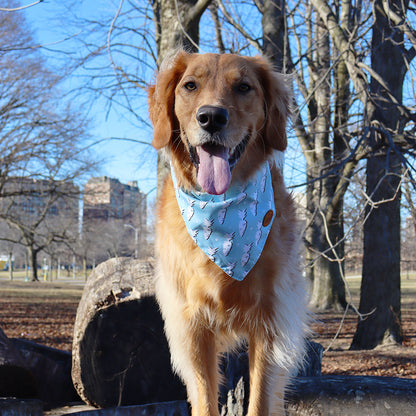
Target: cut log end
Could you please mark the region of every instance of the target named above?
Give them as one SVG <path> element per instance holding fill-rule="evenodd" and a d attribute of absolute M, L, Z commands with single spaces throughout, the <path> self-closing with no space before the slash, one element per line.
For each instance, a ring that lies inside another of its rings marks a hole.
<path fill-rule="evenodd" d="M 144 284 L 142 280 L 150 277 L 143 275 L 143 271 L 148 271 L 139 260 L 113 259 L 96 269 L 90 277 L 85 289 L 78 309 L 74 332 L 72 377 L 75 387 L 84 401 L 95 406 L 104 407 L 176 400 L 186 397 L 184 386 L 171 370 L 169 349 L 164 333 L 162 319 L 149 282 Z"/>

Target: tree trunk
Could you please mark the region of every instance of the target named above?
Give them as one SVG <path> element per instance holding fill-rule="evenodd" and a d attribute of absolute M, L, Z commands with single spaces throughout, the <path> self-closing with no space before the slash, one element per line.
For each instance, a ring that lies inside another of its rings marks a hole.
<path fill-rule="evenodd" d="M 154 2 L 154 8 L 156 20 L 156 35 L 158 61 L 159 65 L 168 54 L 180 48 L 182 48 L 190 52 L 196 52 L 198 48 L 199 38 L 199 21 L 202 14 L 209 5 L 210 0 L 160 0 Z"/>
<path fill-rule="evenodd" d="M 157 0 L 153 2 L 153 10 L 155 18 L 155 34 L 157 49 L 157 60 L 159 68 L 165 57 L 179 49 L 183 49 L 189 52 L 197 52 L 199 40 L 199 22 L 202 14 L 210 4 L 211 0 Z M 169 167 L 164 158 L 159 153 L 157 163 L 157 184 L 158 194 L 162 187 L 165 177 L 169 171 Z"/>
<path fill-rule="evenodd" d="M 263 4 L 262 26 L 263 34 L 263 54 L 271 60 L 279 71 L 285 72 L 286 68 L 285 57 L 286 33 L 286 0 L 265 0 Z"/>
<path fill-rule="evenodd" d="M 162 317 L 153 294 L 153 268 L 150 263 L 128 258 L 115 258 L 101 264 L 92 272 L 86 284 L 77 312 L 74 329 L 72 378 L 76 389 L 83 400 L 95 406 L 104 407 L 139 404 L 162 401 L 168 401 L 186 397 L 185 387 L 172 372 L 170 364 L 170 356 L 167 341 L 164 334 Z"/>
<path fill-rule="evenodd" d="M 33 246 L 29 245 L 28 246 L 29 262 L 31 269 L 31 280 L 34 281 L 39 281 L 38 277 L 37 262 L 37 256 L 38 252 L 35 250 Z"/>
<path fill-rule="evenodd" d="M 349 87 L 350 81 L 346 64 L 334 45 L 332 53 L 337 62 L 334 73 L 335 94 L 333 152 L 333 162 L 341 166 L 344 159 L 349 151 L 348 145 L 349 141 L 348 121 L 349 117 L 350 93 Z M 340 304 L 345 303 L 345 282 L 342 280 L 345 275 L 345 270 L 344 257 L 345 253 L 344 238 L 344 197 L 348 184 L 348 178 L 341 178 L 342 175 L 346 175 L 349 170 L 340 168 L 337 175 L 331 177 L 333 182 L 332 191 L 333 198 L 331 202 L 331 213 L 327 212 L 327 221 L 329 224 L 332 244 L 335 246 L 335 251 L 338 259 L 330 265 L 335 269 L 331 272 L 337 277 L 332 279 L 340 284 L 341 295 Z M 339 19 L 341 27 L 345 32 L 349 31 L 352 25 L 351 21 L 352 17 L 350 1 L 343 1 Z M 343 195 L 336 199 L 334 196 Z M 353 169 L 349 172 L 352 176 Z"/>
<path fill-rule="evenodd" d="M 374 148 L 381 142 L 388 148 L 380 154 L 373 154 L 367 159 L 366 187 L 368 195 L 376 206 L 369 205 L 366 212 L 368 217 L 364 226 L 364 250 L 360 305 L 359 309 L 362 314 L 371 314 L 365 319 L 359 321 L 351 347 L 353 349 L 371 349 L 381 344 L 389 342 L 402 343 L 400 288 L 400 192 L 402 168 L 400 158 L 389 145 L 389 137 L 400 132 L 400 116 L 398 107 L 394 101 L 402 103 L 402 90 L 406 68 L 402 53 L 403 34 L 392 26 L 390 21 L 384 13 L 381 0 L 376 0 L 374 9 L 375 13 L 372 40 L 372 54 L 371 58 L 372 68 L 379 76 L 387 87 L 388 91 L 375 78 L 371 80 L 370 89 L 375 109 L 369 114 L 372 132 L 369 144 Z M 401 8 L 401 0 L 395 0 L 394 2 Z"/>
<path fill-rule="evenodd" d="M 364 252 L 360 304 L 359 311 L 363 314 L 370 314 L 365 319 L 359 321 L 352 343 L 351 349 L 371 349 L 381 344 L 395 342 L 402 343 L 401 315 L 400 262 L 400 185 L 401 163 L 399 158 L 395 155 L 389 155 L 389 159 L 385 156 L 378 157 L 374 156 L 367 160 L 367 194 L 372 196 L 373 203 L 393 199 L 388 202 L 383 202 L 375 208 L 368 207 L 367 211 L 368 217 L 364 226 Z"/>
<path fill-rule="evenodd" d="M 49 264 L 48 262 L 49 267 L 48 272 L 50 277 L 49 278 L 51 282 L 54 280 L 54 265 L 56 264 L 55 259 L 53 256 L 50 256 L 49 259 Z M 55 281 L 56 279 L 56 274 L 55 276 Z M 56 273 L 56 268 L 55 271 Z"/>
<path fill-rule="evenodd" d="M 337 244 L 342 237 L 342 197 L 328 222 L 320 213 L 324 213 L 332 197 L 336 187 L 335 177 L 324 178 L 325 168 L 331 161 L 331 149 L 329 141 L 330 115 L 330 82 L 327 75 L 330 67 L 330 60 L 329 37 L 328 33 L 319 20 L 316 25 L 315 38 L 316 54 L 311 53 L 311 58 L 315 55 L 317 74 L 311 73 L 311 91 L 315 91 L 315 83 L 321 83 L 314 94 L 314 101 L 316 105 L 310 107 L 311 130 L 313 139 L 313 150 L 308 152 L 305 156 L 308 164 L 307 173 L 307 207 L 309 214 L 310 225 L 307 229 L 305 238 L 308 243 L 307 260 L 312 266 L 307 269 L 308 276 L 313 286 L 312 304 L 317 309 L 340 308 L 345 305 L 345 290 L 339 267 L 332 252 L 330 243 Z M 286 69 L 286 45 L 287 39 L 285 13 L 285 0 L 276 1 L 268 0 L 263 3 L 262 25 L 263 29 L 263 53 L 271 58 L 278 69 Z M 339 258 L 343 259 L 343 247 L 338 245 L 335 249 Z M 312 40 L 313 35 L 311 25 L 308 30 L 309 39 Z"/>
<path fill-rule="evenodd" d="M 86 256 L 83 256 L 82 265 L 83 263 L 83 268 L 84 280 L 87 281 L 88 277 L 87 260 Z"/>
<path fill-rule="evenodd" d="M 337 178 L 333 176 L 326 176 L 327 170 L 332 161 L 332 157 L 329 133 L 331 108 L 330 99 L 330 79 L 328 75 L 330 67 L 330 52 L 329 33 L 318 16 L 315 26 L 315 34 L 317 74 L 314 74 L 317 87 L 315 93 L 317 109 L 317 114 L 312 126 L 314 133 L 314 166 L 310 168 L 314 182 L 308 185 L 312 188 L 308 194 L 312 199 L 308 202 L 309 210 L 312 220 L 311 243 L 313 262 L 313 282 L 311 300 L 311 305 L 315 310 L 340 309 L 345 306 L 345 288 L 337 261 L 339 248 L 334 247 L 340 233 L 338 220 L 331 218 L 327 222 L 326 212 L 334 193 Z M 333 213 L 336 217 L 341 214 L 334 209 Z"/>

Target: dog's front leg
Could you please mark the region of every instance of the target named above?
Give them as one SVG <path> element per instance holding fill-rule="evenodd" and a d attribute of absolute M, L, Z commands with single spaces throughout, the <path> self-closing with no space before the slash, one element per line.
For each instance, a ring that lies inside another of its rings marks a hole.
<path fill-rule="evenodd" d="M 190 396 L 192 411 L 192 416 L 218 416 L 218 384 L 219 380 L 218 373 L 218 361 L 216 344 L 213 332 L 205 328 L 195 328 L 189 343 L 190 359 L 194 374 L 194 379 L 196 383 L 196 395 Z M 195 386 L 190 386 L 195 392 Z"/>
<path fill-rule="evenodd" d="M 172 362 L 175 372 L 181 377 L 187 389 L 188 399 L 192 406 L 192 416 L 218 416 L 218 361 L 216 344 L 214 332 L 208 328 L 207 322 L 197 313 L 189 314 L 189 308 L 179 294 L 175 292 L 175 287 L 170 285 L 171 280 L 161 273 L 156 282 L 156 291 L 158 300 L 165 323 L 165 331 L 170 349 Z"/>
<path fill-rule="evenodd" d="M 275 362 L 273 354 L 274 346 L 274 340 L 258 336 L 256 337 L 251 337 L 249 341 L 249 359 L 250 381 L 250 391 L 248 412 L 247 416 L 284 416 L 285 414 L 283 399 L 286 380 L 285 374 L 278 366 Z"/>

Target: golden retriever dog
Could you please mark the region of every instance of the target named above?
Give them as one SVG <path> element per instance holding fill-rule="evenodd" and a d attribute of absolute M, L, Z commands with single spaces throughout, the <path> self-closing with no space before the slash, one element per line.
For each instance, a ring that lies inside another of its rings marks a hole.
<path fill-rule="evenodd" d="M 220 354 L 242 342 L 248 342 L 250 385 L 248 416 L 284 415 L 284 391 L 290 375 L 303 356 L 307 320 L 305 286 L 299 267 L 298 236 L 294 202 L 285 188 L 280 166 L 281 156 L 287 145 L 286 128 L 292 97 L 283 75 L 274 72 L 269 62 L 263 57 L 243 57 L 231 54 L 190 54 L 180 51 L 163 64 L 154 85 L 149 88 L 149 113 L 154 129 L 153 147 L 164 150 L 170 162 L 171 172 L 165 180 L 158 202 L 156 240 L 157 269 L 156 294 L 164 320 L 174 368 L 186 385 L 193 416 L 218 416 L 218 386 L 220 379 L 218 364 Z"/>

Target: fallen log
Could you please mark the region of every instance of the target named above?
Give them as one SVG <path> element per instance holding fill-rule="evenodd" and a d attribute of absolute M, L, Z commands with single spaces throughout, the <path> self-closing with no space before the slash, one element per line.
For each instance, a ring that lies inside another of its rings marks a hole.
<path fill-rule="evenodd" d="M 49 407 L 64 403 L 79 401 L 79 398 L 73 386 L 71 378 L 71 353 L 46 346 L 28 340 L 20 339 L 12 339 L 13 346 L 18 350 L 24 361 L 26 366 L 30 371 L 36 381 L 37 393 L 37 397 L 41 400 Z"/>
<path fill-rule="evenodd" d="M 365 376 L 350 376 L 336 375 L 334 376 L 310 377 L 295 377 L 287 396 L 286 416 L 412 416 L 416 414 L 416 380 L 383 377 Z M 63 413 L 61 409 L 47 413 L 48 416 L 60 416 L 64 413 L 68 416 L 161 416 L 190 416 L 189 411 L 185 401 L 171 403 L 157 403 L 149 405 L 112 408 L 96 410 L 77 410 L 75 407 L 72 413 L 69 408 Z M 244 415 L 242 405 L 244 398 L 244 389 L 242 377 L 237 384 L 233 397 L 228 396 L 227 407 L 222 409 L 220 413 L 223 416 L 239 416 Z"/>
<path fill-rule="evenodd" d="M 78 309 L 74 328 L 72 377 L 74 385 L 79 395 L 86 403 L 99 407 L 107 407 L 186 399 L 185 388 L 178 378 L 172 373 L 168 345 L 164 334 L 163 323 L 154 295 L 153 276 L 153 268 L 151 262 L 122 258 L 116 258 L 103 263 L 94 270 L 86 283 Z"/>
<path fill-rule="evenodd" d="M 32 399 L 1 398 L 0 399 L 0 416 L 43 416 L 43 404 L 40 400 Z"/>
<path fill-rule="evenodd" d="M 33 398 L 37 396 L 36 382 L 19 351 L 7 337 L 0 328 L 0 396 L 5 397 Z"/>
<path fill-rule="evenodd" d="M 126 406 L 107 408 L 103 409 L 85 410 L 70 412 L 66 412 L 62 413 L 62 409 L 58 409 L 47 413 L 47 416 L 62 416 L 64 413 L 68 416 L 189 416 L 188 405 L 186 401 L 177 401 L 173 402 L 157 403 L 144 405 Z"/>
<path fill-rule="evenodd" d="M 361 376 L 327 375 L 319 377 L 301 377 L 295 378 L 287 396 L 287 416 L 304 416 L 308 415 L 319 416 L 341 415 L 346 416 L 414 416 L 416 412 L 416 380 L 389 377 Z"/>

